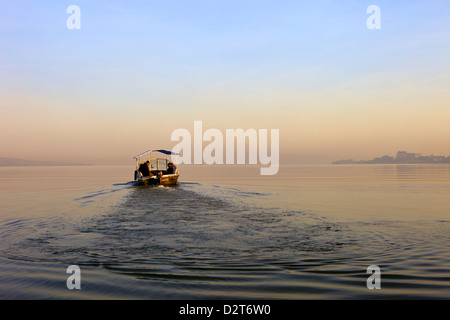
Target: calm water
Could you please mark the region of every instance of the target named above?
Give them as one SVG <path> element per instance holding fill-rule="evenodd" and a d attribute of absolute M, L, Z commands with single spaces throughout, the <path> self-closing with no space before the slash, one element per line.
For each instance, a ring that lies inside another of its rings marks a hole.
<path fill-rule="evenodd" d="M 181 166 L 180 184 L 176 187 L 137 187 L 131 182 L 133 167 L 0 167 L 0 299 L 216 299 L 399 299 L 408 298 L 431 299 L 450 299 L 450 165 L 351 165 L 345 166 L 282 166 L 277 176 L 260 176 L 258 167 L 233 166 Z M 381 290 L 369 290 L 366 285 L 368 265 L 378 265 L 381 269 Z M 78 265 L 81 270 L 81 290 L 68 290 L 66 268 L 70 265 Z"/>

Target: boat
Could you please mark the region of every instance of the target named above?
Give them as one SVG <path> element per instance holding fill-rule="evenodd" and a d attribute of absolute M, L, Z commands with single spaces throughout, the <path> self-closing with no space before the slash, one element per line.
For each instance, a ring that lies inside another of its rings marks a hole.
<path fill-rule="evenodd" d="M 177 184 L 179 173 L 177 165 L 171 161 L 175 158 L 171 157 L 172 159 L 168 159 L 168 156 L 177 155 L 179 154 L 165 150 L 160 149 L 156 150 L 148 150 L 132 158 L 136 160 L 136 168 L 134 172 L 134 180 L 140 185 L 155 185 L 172 186 Z M 163 154 L 166 157 L 154 157 L 153 153 Z M 148 165 L 148 171 L 146 168 Z"/>

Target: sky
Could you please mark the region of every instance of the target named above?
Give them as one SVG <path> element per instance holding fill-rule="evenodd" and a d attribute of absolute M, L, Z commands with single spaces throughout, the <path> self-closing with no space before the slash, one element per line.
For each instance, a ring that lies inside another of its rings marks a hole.
<path fill-rule="evenodd" d="M 193 131 L 194 121 L 203 121 L 203 129 L 278 129 L 280 136 L 280 163 L 327 164 L 334 160 L 351 158 L 362 160 L 384 155 L 395 155 L 398 150 L 428 154 L 450 155 L 450 7 L 447 0 L 419 1 L 350 0 L 340 1 L 219 1 L 67 1 L 19 0 L 0 2 L 0 156 L 45 161 L 63 161 L 99 164 L 134 164 L 132 157 L 149 149 L 171 149 L 176 143 L 171 140 L 171 133 L 180 127 Z M 380 7 L 380 29 L 368 29 L 367 20 L 372 16 L 366 10 L 371 4 Z M 80 10 L 80 29 L 68 29 L 69 5 L 77 5 Z"/>

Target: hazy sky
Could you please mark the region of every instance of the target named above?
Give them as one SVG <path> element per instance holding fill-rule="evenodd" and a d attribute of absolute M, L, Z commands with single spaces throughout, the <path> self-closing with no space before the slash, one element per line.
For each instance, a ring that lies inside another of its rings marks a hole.
<path fill-rule="evenodd" d="M 176 143 L 170 141 L 171 132 L 179 127 L 193 130 L 194 120 L 202 120 L 204 128 L 280 129 L 280 162 L 324 163 L 343 158 L 368 159 L 386 154 L 393 155 L 399 150 L 450 155 L 450 8 L 448 0 L 418 1 L 299 1 L 205 1 L 76 1 L 15 1 L 0 2 L 0 156 L 44 160 L 120 164 L 133 164 L 132 156 L 151 148 L 172 148 Z M 374 4 L 381 8 L 381 30 L 369 30 L 366 25 L 368 6 Z M 70 15 L 66 11 L 69 5 L 78 5 L 81 11 L 81 29 L 67 29 L 66 22 Z"/>

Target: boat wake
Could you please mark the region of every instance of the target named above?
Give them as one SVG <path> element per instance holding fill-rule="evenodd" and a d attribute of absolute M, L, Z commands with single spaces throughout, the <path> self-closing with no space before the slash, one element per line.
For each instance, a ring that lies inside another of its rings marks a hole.
<path fill-rule="evenodd" d="M 11 219 L 0 221 L 1 256 L 6 259 L 37 264 L 47 263 L 65 265 L 75 264 L 96 274 L 114 283 L 120 279 L 121 288 L 116 288 L 117 296 L 164 299 L 227 298 L 259 298 L 263 296 L 285 298 L 364 297 L 359 288 L 365 284 L 367 266 L 373 264 L 382 266 L 384 272 L 393 272 L 391 278 L 385 277 L 385 283 L 393 287 L 392 294 L 402 297 L 409 296 L 394 290 L 405 283 L 405 278 L 395 276 L 396 272 L 407 274 L 418 284 L 409 284 L 409 288 L 421 289 L 424 285 L 437 290 L 438 295 L 449 282 L 445 267 L 450 264 L 450 254 L 444 249 L 437 251 L 426 248 L 444 248 L 449 240 L 449 223 L 430 224 L 428 229 L 422 224 L 420 233 L 408 222 L 335 222 L 315 212 L 271 207 L 273 195 L 261 192 L 250 192 L 232 188 L 195 183 L 179 183 L 177 187 L 161 186 L 138 186 L 129 182 L 117 184 L 74 199 L 85 214 L 77 215 L 77 211 L 51 218 Z M 411 264 L 410 255 L 419 256 L 419 263 Z M 416 274 L 425 274 L 431 278 L 416 278 Z"/>

